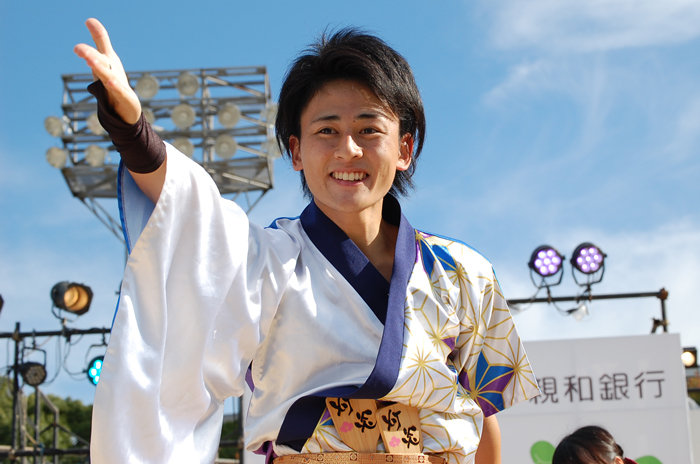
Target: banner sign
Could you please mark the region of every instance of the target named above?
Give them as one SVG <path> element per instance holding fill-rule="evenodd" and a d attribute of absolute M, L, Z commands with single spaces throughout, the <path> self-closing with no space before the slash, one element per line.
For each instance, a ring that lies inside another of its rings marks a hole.
<path fill-rule="evenodd" d="M 598 425 L 607 429 L 622 447 L 627 457 L 635 460 L 640 464 L 671 464 L 692 463 L 685 377 L 680 355 L 682 351 L 679 334 L 655 334 L 640 336 L 529 342 L 523 343 L 538 381 L 542 395 L 497 414 L 502 436 L 503 463 L 531 464 L 551 464 L 551 457 L 556 446 L 561 439 L 581 426 Z"/>

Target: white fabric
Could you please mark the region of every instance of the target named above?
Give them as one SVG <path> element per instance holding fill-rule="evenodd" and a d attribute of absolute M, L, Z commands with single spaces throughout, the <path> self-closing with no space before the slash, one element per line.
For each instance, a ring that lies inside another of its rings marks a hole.
<path fill-rule="evenodd" d="M 95 399 L 91 451 L 92 463 L 212 463 L 216 455 L 225 397 L 242 395 L 245 372 L 251 363 L 255 389 L 246 420 L 246 446 L 251 451 L 276 438 L 285 415 L 296 399 L 334 386 L 363 385 L 374 366 L 384 327 L 360 296 L 313 245 L 297 219 L 277 219 L 277 229 L 263 229 L 251 223 L 234 202 L 222 199 L 212 179 L 202 168 L 167 144 L 167 178 L 157 204 L 153 208 L 127 177 L 122 195 L 132 248 L 121 289 L 120 302 Z M 476 399 L 490 398 L 477 360 L 517 371 L 497 410 L 538 394 L 536 384 L 489 262 L 461 243 L 418 232 L 416 238 L 424 249 L 412 271 L 405 303 L 404 347 L 399 378 L 387 399 L 420 407 L 426 451 L 441 454 L 455 464 L 471 462 L 480 438 L 483 413 Z M 322 419 L 304 450 L 313 452 L 347 448 L 337 438 L 330 422 Z M 483 385 L 465 390 L 458 381 L 461 372 L 469 375 L 471 385 Z M 276 454 L 296 452 L 275 444 Z"/>

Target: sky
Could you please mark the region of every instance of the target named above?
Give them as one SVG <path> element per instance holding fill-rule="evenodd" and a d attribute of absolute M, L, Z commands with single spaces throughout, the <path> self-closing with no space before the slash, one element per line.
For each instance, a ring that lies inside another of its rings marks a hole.
<path fill-rule="evenodd" d="M 62 74 L 89 72 L 72 51 L 74 44 L 91 40 L 83 22 L 93 16 L 103 21 L 127 71 L 266 65 L 275 99 L 290 60 L 324 30 L 357 25 L 377 34 L 405 56 L 413 68 L 425 105 L 428 123 L 427 140 L 417 168 L 415 192 L 401 203 L 413 227 L 466 241 L 492 261 L 507 299 L 528 298 L 536 294 L 526 265 L 534 248 L 549 243 L 569 258 L 578 243 L 593 242 L 607 254 L 604 279 L 593 287 L 593 294 L 670 291 L 666 306 L 670 332 L 680 333 L 683 346 L 700 346 L 700 309 L 696 295 L 700 280 L 700 60 L 700 3 L 693 0 L 567 0 L 456 0 L 440 3 L 410 0 L 333 2 L 227 1 L 19 2 L 0 0 L 0 294 L 5 301 L 0 318 L 0 332 L 11 332 L 19 321 L 22 331 L 58 330 L 61 322 L 51 314 L 50 289 L 62 280 L 89 284 L 95 295 L 90 311 L 67 325 L 77 328 L 110 326 L 125 261 L 124 247 L 69 190 L 60 172 L 45 162 L 45 151 L 58 142 L 42 128 L 45 117 L 61 114 Z M 660 311 L 659 299 L 650 298 L 594 301 L 588 305 L 590 315 L 579 322 L 548 305 L 536 304 L 515 313 L 517 328 L 525 341 L 648 334 Z M 104 352 L 100 336 L 71 340 L 70 347 L 61 339 L 37 339 L 37 347 L 47 350 L 49 380 L 45 392 L 91 402 L 94 389 L 81 373 L 90 358 Z M 296 216 L 304 206 L 297 175 L 283 158 L 275 162 L 275 185 L 250 214 L 252 221 L 266 225 L 279 216 Z M 567 265 L 562 284 L 550 290 L 555 297 L 580 294 Z M 12 346 L 0 340 L 0 364 L 11 365 Z M 116 218 L 116 202 L 104 203 Z"/>

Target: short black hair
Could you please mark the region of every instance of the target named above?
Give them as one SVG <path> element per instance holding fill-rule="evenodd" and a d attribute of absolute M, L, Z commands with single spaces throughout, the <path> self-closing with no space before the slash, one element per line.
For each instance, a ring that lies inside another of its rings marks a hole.
<path fill-rule="evenodd" d="M 411 164 L 406 171 L 397 171 L 391 190 L 394 195 L 406 195 L 414 186 L 412 179 L 418 158 L 422 150 L 426 131 L 425 115 L 421 97 L 411 69 L 406 60 L 382 40 L 357 28 L 344 28 L 334 33 L 323 33 L 318 41 L 305 50 L 289 67 L 280 92 L 276 126 L 277 139 L 285 156 L 291 157 L 289 142 L 291 136 L 301 137 L 301 114 L 315 95 L 329 82 L 340 80 L 358 81 L 368 86 L 381 102 L 387 105 L 399 119 L 400 136 L 411 134 L 414 144 Z M 307 198 L 311 196 L 302 171 L 301 178 L 303 191 Z"/>
<path fill-rule="evenodd" d="M 612 463 L 616 457 L 624 458 L 624 454 L 622 449 L 615 441 L 611 434 L 602 427 L 592 425 L 580 428 L 571 434 L 562 439 L 556 448 L 552 460 L 552 464 L 591 464 L 595 463 L 606 464 Z"/>

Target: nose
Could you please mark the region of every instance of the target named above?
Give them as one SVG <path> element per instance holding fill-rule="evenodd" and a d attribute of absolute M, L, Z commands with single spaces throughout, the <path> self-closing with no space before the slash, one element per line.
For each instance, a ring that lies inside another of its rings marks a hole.
<path fill-rule="evenodd" d="M 340 138 L 339 144 L 335 151 L 335 156 L 337 159 L 350 160 L 350 159 L 362 157 L 363 153 L 362 149 L 356 142 L 352 135 L 347 135 Z"/>

